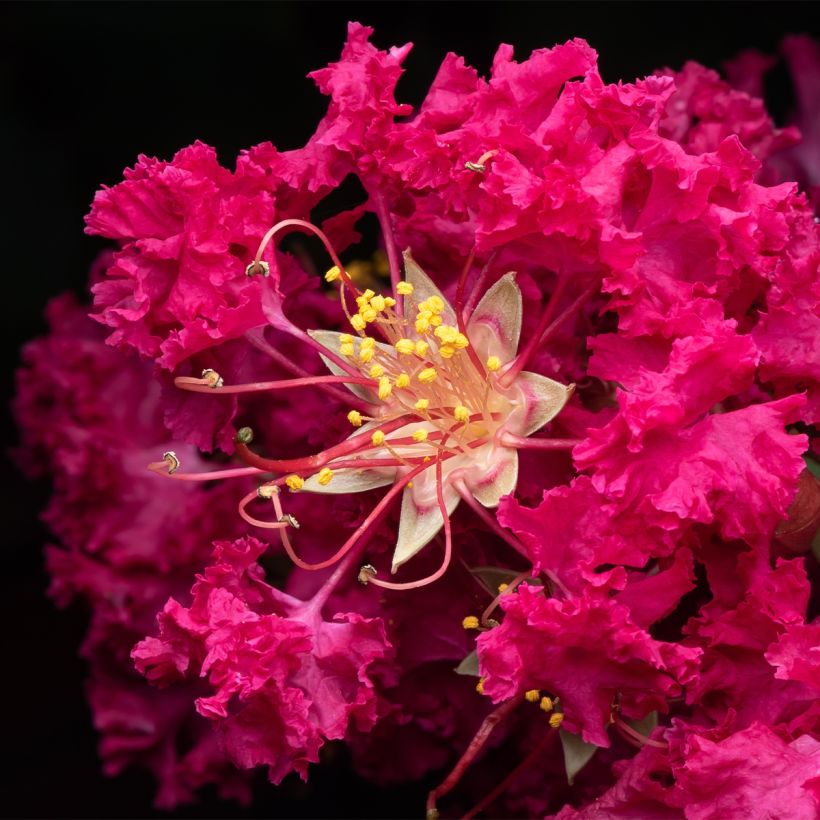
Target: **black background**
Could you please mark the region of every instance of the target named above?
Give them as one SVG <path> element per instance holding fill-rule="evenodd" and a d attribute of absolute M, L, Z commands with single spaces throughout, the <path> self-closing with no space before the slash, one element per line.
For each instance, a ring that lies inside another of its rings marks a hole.
<path fill-rule="evenodd" d="M 4 444 L 2 456 L 3 593 L 2 650 L 4 764 L 1 809 L 5 817 L 166 816 L 151 809 L 153 787 L 149 777 L 133 771 L 111 781 L 100 774 L 91 722 L 82 694 L 83 664 L 75 657 L 86 619 L 80 608 L 58 613 L 46 599 L 40 549 L 48 534 L 36 519 L 49 488 L 24 484 L 5 453 L 15 440 L 7 407 L 21 343 L 43 331 L 42 310 L 47 299 L 68 288 L 82 294 L 89 264 L 103 244 L 83 235 L 83 218 L 99 185 L 115 183 L 140 152 L 165 158 L 197 138 L 217 147 L 222 163 L 229 166 L 240 149 L 268 139 L 284 150 L 305 142 L 327 105 L 305 74 L 339 57 L 348 19 L 375 26 L 378 47 L 415 42 L 397 91 L 400 102 L 419 103 L 448 49 L 465 56 L 468 62 L 486 73 L 499 41 L 514 43 L 518 60 L 532 51 L 580 35 L 598 50 L 605 81 L 631 80 L 664 65 L 678 68 L 689 58 L 715 68 L 744 47 L 773 52 L 784 33 L 819 32 L 811 3 L 521 3 L 515 2 L 241 3 L 31 3 L 0 5 L 0 154 L 3 160 L 2 277 L 3 289 L 1 333 Z M 307 789 L 291 778 L 277 791 L 260 780 L 255 804 L 245 811 L 205 793 L 199 806 L 183 808 L 170 816 L 317 817 L 423 817 L 423 783 L 387 793 L 351 778 L 342 750 L 335 765 L 316 773 Z M 791 105 L 784 68 L 770 79 L 771 111 L 781 120 Z"/>

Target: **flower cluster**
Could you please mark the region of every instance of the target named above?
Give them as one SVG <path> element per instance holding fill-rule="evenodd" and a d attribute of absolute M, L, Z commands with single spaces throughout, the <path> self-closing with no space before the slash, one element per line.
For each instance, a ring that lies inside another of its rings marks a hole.
<path fill-rule="evenodd" d="M 816 436 L 820 415 L 820 243 L 812 206 L 786 169 L 801 156 L 798 128 L 777 129 L 754 93 L 764 64 L 747 56 L 729 71 L 736 88 L 695 63 L 618 85 L 602 81 L 592 47 L 577 39 L 516 61 L 510 46 L 500 46 L 487 79 L 449 54 L 417 112 L 394 99 L 409 46 L 379 51 L 366 27 L 351 23 L 341 59 L 311 76 L 331 104 L 306 146 L 283 153 L 266 143 L 244 152 L 230 171 L 200 142 L 165 162 L 142 156 L 121 182 L 96 194 L 87 229 L 118 243 L 93 274 L 94 319 L 111 330 L 107 339 L 65 298 L 50 307 L 51 335 L 27 348 L 17 407 L 25 464 L 54 476 L 55 494 L 46 517 L 63 546 L 48 550 L 56 599 L 85 596 L 95 613 L 84 651 L 92 667 L 92 698 L 107 768 L 147 764 L 160 780 L 159 804 L 175 805 L 205 783 L 247 798 L 246 770 L 265 765 L 274 784 L 293 771 L 306 778 L 325 740 L 346 739 L 358 771 L 380 784 L 440 774 L 426 811 L 595 817 L 814 817 L 820 809 L 820 631 L 808 606 L 818 562 L 810 550 L 820 515 Z M 311 209 L 353 174 L 366 197 L 317 227 Z M 371 262 L 341 258 L 359 239 L 357 223 L 377 221 L 383 243 Z M 813 43 L 792 39 L 786 53 L 818 57 Z M 320 258 L 292 239 L 304 233 L 319 241 Z"/>

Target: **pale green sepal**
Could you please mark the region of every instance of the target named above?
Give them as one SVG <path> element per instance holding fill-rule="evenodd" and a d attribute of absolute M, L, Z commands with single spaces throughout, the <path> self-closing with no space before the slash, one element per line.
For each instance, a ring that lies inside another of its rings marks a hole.
<path fill-rule="evenodd" d="M 563 750 L 565 768 L 569 785 L 573 785 L 574 779 L 593 757 L 599 747 L 585 741 L 579 736 L 559 728 L 559 734 Z"/>
<path fill-rule="evenodd" d="M 566 385 L 539 374 L 523 371 L 518 376 L 514 384 L 524 393 L 525 403 L 525 413 L 522 423 L 522 429 L 514 431 L 520 436 L 527 437 L 542 427 L 554 418 L 563 408 L 569 400 L 575 389 L 575 384 Z"/>
<path fill-rule="evenodd" d="M 478 661 L 477 651 L 473 650 L 470 654 L 467 655 L 455 669 L 454 671 L 458 674 L 466 676 L 474 676 L 478 677 L 480 675 Z"/>
<path fill-rule="evenodd" d="M 503 364 L 514 358 L 518 347 L 522 321 L 522 297 L 520 289 L 515 280 L 515 274 L 511 272 L 501 277 L 484 295 L 473 312 L 467 325 L 467 335 L 479 355 L 483 360 L 492 355 L 498 356 Z"/>
<path fill-rule="evenodd" d="M 456 325 L 455 313 L 449 303 L 440 290 L 413 259 L 411 253 L 408 248 L 403 254 L 405 269 L 405 280 L 413 286 L 412 297 L 416 305 L 434 295 L 438 296 L 445 305 L 441 315 L 442 320 L 445 324 Z"/>

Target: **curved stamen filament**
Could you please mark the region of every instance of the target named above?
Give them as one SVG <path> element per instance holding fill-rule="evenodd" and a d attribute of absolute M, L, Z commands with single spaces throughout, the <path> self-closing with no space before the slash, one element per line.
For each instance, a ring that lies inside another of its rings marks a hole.
<path fill-rule="evenodd" d="M 499 605 L 502 596 L 512 593 L 515 589 L 530 573 L 528 571 L 522 573 L 517 576 L 507 585 L 505 589 L 497 594 L 481 615 L 480 620 L 482 626 L 486 627 L 490 626 L 489 620 L 491 615 Z"/>
<path fill-rule="evenodd" d="M 245 467 L 214 471 L 210 472 L 192 473 L 169 472 L 169 465 L 167 461 L 151 462 L 147 468 L 158 475 L 174 480 L 193 482 L 203 482 L 260 475 L 265 472 L 255 467 Z"/>
<path fill-rule="evenodd" d="M 330 558 L 316 564 L 311 564 L 303 561 L 296 554 L 285 529 L 280 529 L 280 535 L 283 546 L 288 555 L 295 564 L 304 570 L 318 570 L 333 565 L 347 554 L 374 523 L 381 513 L 395 498 L 414 477 L 429 468 L 430 464 L 422 464 L 412 470 L 394 484 L 362 523 L 337 552 Z M 284 515 L 278 493 L 274 492 L 271 498 L 278 519 L 282 519 Z"/>
<path fill-rule="evenodd" d="M 401 279 L 401 266 L 389 214 L 383 196 L 379 194 L 373 194 L 372 197 L 376 206 L 376 212 L 382 231 L 391 278 L 391 286 L 394 294 Z M 400 320 L 404 314 L 404 297 L 399 297 L 395 306 L 395 313 Z"/>
<path fill-rule="evenodd" d="M 613 721 L 614 725 L 622 732 L 641 746 L 651 746 L 665 751 L 669 748 L 667 743 L 651 739 L 638 732 L 630 726 L 618 716 L 616 715 Z"/>
<path fill-rule="evenodd" d="M 502 446 L 520 449 L 561 450 L 567 450 L 573 448 L 582 442 L 582 439 L 537 438 L 525 438 L 506 431 L 501 433 L 499 440 Z"/>
<path fill-rule="evenodd" d="M 441 566 L 432 574 L 422 579 L 416 581 L 403 583 L 396 583 L 379 580 L 371 574 L 366 575 L 368 583 L 382 588 L 396 590 L 405 590 L 417 588 L 434 582 L 444 575 L 450 564 L 452 553 L 452 541 L 450 520 L 443 497 L 443 489 L 441 460 L 439 456 L 436 460 L 436 488 L 438 505 L 443 517 L 445 538 L 445 554 Z"/>

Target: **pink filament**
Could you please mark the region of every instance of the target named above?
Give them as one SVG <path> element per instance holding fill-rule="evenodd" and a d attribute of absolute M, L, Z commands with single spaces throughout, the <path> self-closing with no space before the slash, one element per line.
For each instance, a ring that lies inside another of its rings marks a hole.
<path fill-rule="evenodd" d="M 567 450 L 573 448 L 582 442 L 582 439 L 563 439 L 555 438 L 551 439 L 543 438 L 526 438 L 518 436 L 508 432 L 503 432 L 500 437 L 500 442 L 503 446 L 521 449 L 562 450 Z"/>
<path fill-rule="evenodd" d="M 413 582 L 397 583 L 382 581 L 374 577 L 368 578 L 368 583 L 382 588 L 396 590 L 407 590 L 425 586 L 434 582 L 444 575 L 448 568 L 452 557 L 452 543 L 450 519 L 444 502 L 442 484 L 441 458 L 437 458 L 436 463 L 436 483 L 437 499 L 444 523 L 445 541 L 445 555 L 441 566 L 432 574 L 422 579 Z"/>
<path fill-rule="evenodd" d="M 619 717 L 615 715 L 614 722 L 615 726 L 623 733 L 635 741 L 642 746 L 651 746 L 665 751 L 669 748 L 667 743 L 651 739 L 638 732 L 626 723 Z"/>
<path fill-rule="evenodd" d="M 304 378 L 290 379 L 214 387 L 209 386 L 206 380 L 190 377 L 175 377 L 174 382 L 178 388 L 193 392 L 224 394 L 234 394 L 258 392 L 281 389 L 289 389 L 303 387 L 309 387 L 321 384 L 356 384 L 372 388 L 378 387 L 378 381 L 364 377 L 332 376 L 312 376 Z"/>
<path fill-rule="evenodd" d="M 382 194 L 372 194 L 376 207 L 376 213 L 382 230 L 391 278 L 392 291 L 396 293 L 398 284 L 401 280 L 401 266 L 388 211 Z M 395 311 L 399 319 L 404 315 L 404 301 L 403 297 L 397 300 Z"/>
<path fill-rule="evenodd" d="M 228 469 L 219 471 L 196 473 L 182 473 L 178 472 L 168 473 L 169 462 L 163 460 L 159 462 L 153 462 L 148 465 L 148 469 L 157 474 L 173 480 L 193 482 L 202 482 L 258 475 L 265 472 L 255 467 L 247 467 Z"/>
<path fill-rule="evenodd" d="M 284 549 L 295 564 L 304 570 L 319 570 L 332 565 L 345 556 L 356 544 L 362 536 L 374 523 L 380 514 L 394 499 L 399 492 L 417 475 L 429 468 L 433 464 L 422 464 L 412 470 L 396 482 L 357 529 L 338 551 L 328 559 L 316 564 L 310 564 L 301 560 L 296 554 L 288 536 L 286 529 L 280 529 L 280 535 Z M 278 494 L 274 493 L 272 500 L 277 517 L 282 519 L 283 511 Z"/>
<path fill-rule="evenodd" d="M 514 591 L 517 586 L 531 573 L 525 571 L 514 578 L 503 591 L 499 592 L 483 612 L 480 619 L 482 625 L 486 627 L 489 626 L 489 617 L 499 605 L 501 597 Z"/>

